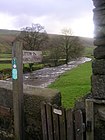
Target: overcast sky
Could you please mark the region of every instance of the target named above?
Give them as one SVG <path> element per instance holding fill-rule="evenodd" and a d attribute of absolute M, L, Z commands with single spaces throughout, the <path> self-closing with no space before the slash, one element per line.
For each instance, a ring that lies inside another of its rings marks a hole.
<path fill-rule="evenodd" d="M 0 0 L 0 28 L 3 29 L 16 29 L 20 30 L 22 28 L 27 26 L 31 26 L 32 23 L 39 23 L 43 26 L 44 26 L 46 30 L 48 33 L 52 33 L 61 34 L 61 30 L 64 28 L 71 28 L 74 34 L 75 35 L 92 37 L 93 35 L 93 28 L 94 30 L 93 23 L 93 14 L 92 9 L 93 11 L 93 5 L 92 0 Z"/>

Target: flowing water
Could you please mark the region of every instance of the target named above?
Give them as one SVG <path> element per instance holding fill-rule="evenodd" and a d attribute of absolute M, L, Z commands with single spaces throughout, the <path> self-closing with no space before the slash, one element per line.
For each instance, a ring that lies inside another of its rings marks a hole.
<path fill-rule="evenodd" d="M 45 68 L 35 71 L 31 73 L 28 73 L 23 75 L 23 80 L 24 84 L 32 85 L 37 87 L 44 88 L 46 87 L 53 82 L 63 73 L 69 70 L 71 70 L 71 69 L 76 67 L 81 64 L 92 60 L 89 58 L 83 57 L 81 58 L 80 58 L 74 61 L 69 62 L 67 66 L 66 64 L 64 65 L 63 65 L 55 67 Z"/>

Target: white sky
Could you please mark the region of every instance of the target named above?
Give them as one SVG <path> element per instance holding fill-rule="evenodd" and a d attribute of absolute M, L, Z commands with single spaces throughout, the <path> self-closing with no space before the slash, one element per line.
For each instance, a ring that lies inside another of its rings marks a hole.
<path fill-rule="evenodd" d="M 89 37 L 93 37 L 93 32 L 94 28 L 93 23 L 93 11 L 92 13 L 93 7 L 92 0 L 0 0 L 0 28 L 3 29 L 16 29 L 20 30 L 22 28 L 27 26 L 31 26 L 32 23 L 38 23 L 45 27 L 47 33 L 52 33 L 61 34 L 61 30 L 64 28 L 71 28 L 74 34 L 74 35 L 81 36 Z"/>

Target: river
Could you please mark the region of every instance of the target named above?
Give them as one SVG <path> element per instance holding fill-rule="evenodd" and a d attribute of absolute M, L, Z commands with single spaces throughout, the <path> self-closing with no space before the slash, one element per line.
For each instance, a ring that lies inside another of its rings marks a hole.
<path fill-rule="evenodd" d="M 46 87 L 53 82 L 62 74 L 67 71 L 72 69 L 83 63 L 90 61 L 92 60 L 90 58 L 82 57 L 83 58 L 78 58 L 78 59 L 74 61 L 70 61 L 67 66 L 66 64 L 55 67 L 48 67 L 38 70 L 31 72 L 33 73 L 28 73 L 23 75 L 23 80 L 24 84 L 32 85 L 37 87 L 44 88 Z"/>

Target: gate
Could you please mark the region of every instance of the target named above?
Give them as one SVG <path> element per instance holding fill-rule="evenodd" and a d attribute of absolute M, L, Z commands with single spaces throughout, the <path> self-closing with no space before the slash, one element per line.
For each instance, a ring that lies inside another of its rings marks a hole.
<path fill-rule="evenodd" d="M 43 103 L 41 106 L 41 110 L 42 126 L 43 136 L 43 140 L 86 140 L 85 135 L 85 124 L 83 120 L 83 115 L 81 110 L 77 110 L 69 109 L 67 110 L 61 107 L 56 107 L 58 106 L 54 105 Z"/>

